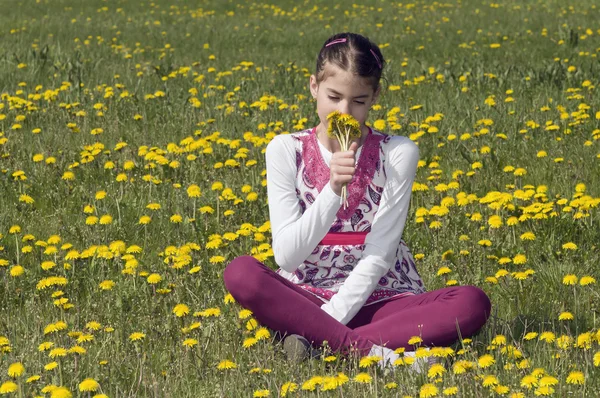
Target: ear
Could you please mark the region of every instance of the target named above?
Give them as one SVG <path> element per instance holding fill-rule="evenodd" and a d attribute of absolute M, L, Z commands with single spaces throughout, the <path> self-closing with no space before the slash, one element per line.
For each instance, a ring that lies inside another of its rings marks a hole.
<path fill-rule="evenodd" d="M 318 83 L 315 75 L 311 75 L 310 77 L 310 81 L 309 85 L 312 96 L 312 97 L 316 99 L 318 90 Z"/>

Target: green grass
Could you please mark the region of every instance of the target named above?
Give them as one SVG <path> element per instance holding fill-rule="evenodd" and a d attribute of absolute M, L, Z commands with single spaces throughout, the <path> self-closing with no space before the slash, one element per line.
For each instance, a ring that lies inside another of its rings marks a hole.
<path fill-rule="evenodd" d="M 8 338 L 0 358 L 0 382 L 9 381 L 8 366 L 21 361 L 26 371 L 16 380 L 25 396 L 50 395 L 47 385 L 65 386 L 76 396 L 89 396 L 77 387 L 86 377 L 94 378 L 109 397 L 251 396 L 264 388 L 277 397 L 286 381 L 298 383 L 297 396 L 419 396 L 423 384 L 434 383 L 440 391 L 456 385 L 460 397 L 500 395 L 483 383 L 490 374 L 512 393 L 536 396 L 545 392 L 538 386 L 528 389 L 520 384 L 536 368 L 557 379 L 552 396 L 595 396 L 599 386 L 598 284 L 580 285 L 582 276 L 598 278 L 600 133 L 598 8 L 593 1 L 432 2 L 396 3 L 370 0 L 356 5 L 321 1 L 287 2 L 129 1 L 5 1 L 0 19 L 0 265 L 0 335 Z M 318 123 L 307 85 L 319 48 L 328 36 L 342 30 L 363 33 L 379 44 L 388 62 L 380 105 L 371 111 L 370 122 L 386 121 L 385 133 L 406 135 L 418 142 L 422 162 L 416 177 L 428 190 L 415 190 L 404 237 L 419 259 L 418 268 L 429 291 L 454 282 L 481 286 L 491 298 L 494 313 L 484 330 L 452 358 L 446 358 L 447 372 L 440 378 L 414 375 L 402 369 L 388 376 L 340 358 L 330 364 L 318 359 L 294 366 L 286 362 L 280 344 L 265 338 L 249 349 L 241 346 L 253 333 L 238 316 L 239 305 L 224 303 L 223 268 L 238 255 L 254 253 L 275 269 L 270 251 L 263 151 L 272 136 Z M 301 389 L 314 376 L 335 376 L 342 371 L 351 380 L 332 391 Z M 51 358 L 51 349 L 83 346 L 87 352 Z M 513 359 L 494 338 L 501 335 L 524 356 Z M 524 340 L 527 332 L 553 332 L 557 341 Z M 41 279 L 54 276 L 65 277 L 67 284 L 38 289 Z M 237 234 L 214 249 L 205 247 L 214 234 Z M 494 190 L 508 195 L 498 207 L 481 199 Z M 474 369 L 455 375 L 453 364 L 461 360 L 475 361 Z M 584 372 L 583 386 L 566 382 L 571 371 Z M 443 216 L 415 214 L 443 205 L 450 210 Z M 89 216 L 111 215 L 111 223 L 88 225 Z M 491 353 L 496 364 L 479 369 L 476 360 Z M 366 385 L 352 381 L 363 370 L 375 379 Z M 224 359 L 234 360 L 238 368 L 223 371 L 216 367 Z M 179 319 L 172 309 L 183 302 L 191 313 Z M 56 321 L 65 321 L 67 329 L 44 333 Z M 191 199 L 185 190 L 195 183 L 202 195 Z M 497 214 L 504 224 L 494 229 L 486 221 Z M 102 290 L 99 284 L 107 279 L 115 282 L 112 290 Z M 198 340 L 193 349 L 181 345 L 188 337 Z M 576 285 L 564 285 L 564 276 L 576 275 Z M 571 321 L 557 320 L 565 310 L 575 315 Z M 156 272 L 163 280 L 150 285 L 147 277 Z M 132 343 L 129 336 L 142 331 L 146 338 Z M 511 262 L 519 253 L 527 256 L 524 265 Z M 233 194 L 211 189 L 218 181 Z M 214 167 L 233 158 L 239 166 Z M 443 265 L 452 269 L 448 275 L 436 276 Z M 92 341 L 77 341 L 81 333 L 94 336 Z M 47 351 L 38 350 L 44 341 L 55 344 Z M 393 107 L 400 107 L 395 120 L 387 115 Z M 258 193 L 258 201 L 246 200 L 249 191 Z M 562 248 L 568 241 L 577 244 L 576 251 Z M 60 365 L 52 371 L 43 368 L 54 360 Z M 465 204 L 460 193 L 477 195 Z M 520 239 L 525 232 L 533 232 L 535 240 Z M 522 281 L 516 278 L 527 270 L 535 271 Z M 148 225 L 138 223 L 143 215 L 152 217 Z M 101 324 L 100 330 L 90 330 L 90 320 Z M 219 307 L 217 317 L 202 311 Z M 151 202 L 162 205 L 157 211 L 146 207 Z M 142 252 L 124 253 L 135 244 Z M 39 381 L 25 382 L 32 375 L 41 375 Z M 105 199 L 96 199 L 97 191 L 106 191 Z M 171 222 L 172 215 L 181 215 L 181 223 Z M 80 258 L 64 257 L 75 249 Z M 68 171 L 75 173 L 72 180 L 63 179 Z M 590 347 L 582 345 L 590 331 Z M 265 110 L 251 105 L 262 100 Z M 198 321 L 202 326 L 182 332 Z M 440 184 L 457 183 L 447 190 Z M 21 201 L 26 193 L 34 202 Z"/>

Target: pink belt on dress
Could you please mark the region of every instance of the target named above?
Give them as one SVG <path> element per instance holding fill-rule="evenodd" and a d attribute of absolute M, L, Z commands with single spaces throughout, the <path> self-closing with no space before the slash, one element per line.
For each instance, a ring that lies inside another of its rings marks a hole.
<path fill-rule="evenodd" d="M 319 245 L 359 245 L 364 244 L 368 232 L 337 232 L 333 233 L 327 233 L 324 238 L 320 241 Z"/>

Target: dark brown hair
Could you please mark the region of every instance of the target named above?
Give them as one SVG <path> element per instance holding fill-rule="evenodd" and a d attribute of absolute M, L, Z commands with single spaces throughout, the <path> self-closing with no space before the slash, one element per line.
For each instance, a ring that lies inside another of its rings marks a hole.
<path fill-rule="evenodd" d="M 372 42 L 366 37 L 359 34 L 346 32 L 333 35 L 326 40 L 318 55 L 316 65 L 316 79 L 318 83 L 326 79 L 325 68 L 326 63 L 330 63 L 337 66 L 343 70 L 350 72 L 358 76 L 368 78 L 372 86 L 374 91 L 378 89 L 385 61 L 382 54 L 378 46 Z"/>

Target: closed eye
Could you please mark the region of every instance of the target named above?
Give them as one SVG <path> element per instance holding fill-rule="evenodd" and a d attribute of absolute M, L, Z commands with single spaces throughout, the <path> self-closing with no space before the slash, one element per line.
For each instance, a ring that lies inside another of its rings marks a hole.
<path fill-rule="evenodd" d="M 338 97 L 328 96 L 329 99 L 333 101 L 339 101 L 339 98 Z M 356 102 L 354 103 L 361 104 L 365 104 L 365 102 L 361 101 L 357 101 L 359 100 L 353 102 Z"/>

